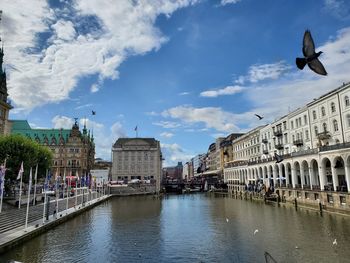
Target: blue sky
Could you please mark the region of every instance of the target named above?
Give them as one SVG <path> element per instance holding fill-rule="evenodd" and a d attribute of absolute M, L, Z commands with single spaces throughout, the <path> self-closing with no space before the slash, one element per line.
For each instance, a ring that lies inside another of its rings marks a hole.
<path fill-rule="evenodd" d="M 1 6 L 3 11 L 1 33 L 4 44 L 9 96 L 15 108 L 10 112 L 10 119 L 27 119 L 33 128 L 70 128 L 74 117 L 80 118 L 80 124 L 86 122 L 89 129 L 93 130 L 96 143 L 96 157 L 110 159 L 111 144 L 119 137 L 134 137 L 137 124 L 139 137 L 153 137 L 160 140 L 165 158 L 164 166 L 173 165 L 180 161 L 186 161 L 197 154 L 205 152 L 216 137 L 225 136 L 233 132 L 245 132 L 261 124 L 268 123 L 298 107 L 350 80 L 350 6 L 347 0 L 302 1 L 214 0 L 132 0 L 21 1 L 3 0 Z M 322 50 L 321 60 L 329 74 L 325 77 L 316 75 L 307 68 L 300 72 L 295 65 L 295 57 L 301 56 L 301 44 L 305 29 L 310 29 L 318 51 Z M 259 122 L 253 113 L 264 115 L 264 119 Z M 96 111 L 96 115 L 91 116 L 91 110 Z"/>

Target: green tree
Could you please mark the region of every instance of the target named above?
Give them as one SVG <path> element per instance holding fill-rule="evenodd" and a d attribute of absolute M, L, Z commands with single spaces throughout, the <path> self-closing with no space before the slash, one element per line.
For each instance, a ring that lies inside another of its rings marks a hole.
<path fill-rule="evenodd" d="M 18 174 L 22 161 L 23 161 L 24 172 L 23 177 L 23 182 L 28 182 L 29 176 L 30 167 L 33 167 L 33 179 L 36 165 L 38 164 L 38 179 L 46 176 L 46 170 L 50 168 L 52 161 L 53 155 L 49 148 L 40 145 L 36 142 L 32 140 L 21 135 L 10 135 L 8 136 L 0 136 L 0 162 L 3 164 L 6 157 L 6 179 L 15 180 Z"/>

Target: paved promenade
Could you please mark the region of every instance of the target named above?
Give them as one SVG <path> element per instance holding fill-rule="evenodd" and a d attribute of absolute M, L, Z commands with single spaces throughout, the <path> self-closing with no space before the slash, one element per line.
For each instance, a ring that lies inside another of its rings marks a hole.
<path fill-rule="evenodd" d="M 68 199 L 68 211 L 67 208 L 67 200 L 66 198 L 58 200 L 58 213 L 54 213 L 56 206 L 56 201 L 54 197 L 51 197 L 49 208 L 49 213 L 48 220 L 46 220 L 46 213 L 43 221 L 44 212 L 43 209 L 44 205 L 41 203 L 34 206 L 30 206 L 29 209 L 28 224 L 26 229 L 25 226 L 27 205 L 22 205 L 20 209 L 14 208 L 3 211 L 0 214 L 0 253 L 4 251 L 8 247 L 12 246 L 20 242 L 20 240 L 25 239 L 36 234 L 37 233 L 45 231 L 50 228 L 73 216 L 75 214 L 87 209 L 92 206 L 104 200 L 109 197 L 109 195 L 101 196 L 98 192 L 93 192 L 88 195 L 87 193 L 78 195 L 77 197 L 73 196 Z"/>

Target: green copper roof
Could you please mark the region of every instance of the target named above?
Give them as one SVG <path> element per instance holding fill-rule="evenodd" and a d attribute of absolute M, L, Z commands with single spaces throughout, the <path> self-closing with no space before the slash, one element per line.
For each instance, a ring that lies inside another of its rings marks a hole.
<path fill-rule="evenodd" d="M 12 126 L 11 133 L 14 134 L 19 134 L 30 138 L 33 140 L 39 139 L 41 144 L 45 142 L 45 138 L 47 138 L 48 142 L 48 144 L 51 144 L 53 139 L 56 140 L 57 145 L 59 142 L 60 137 L 62 136 L 65 142 L 66 143 L 69 137 L 71 130 L 69 129 L 32 129 L 29 124 L 26 120 L 11 120 Z"/>

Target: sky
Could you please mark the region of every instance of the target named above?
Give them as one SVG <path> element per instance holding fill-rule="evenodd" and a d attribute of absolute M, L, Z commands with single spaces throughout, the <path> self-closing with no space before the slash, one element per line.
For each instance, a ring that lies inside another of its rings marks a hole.
<path fill-rule="evenodd" d="M 0 30 L 5 52 L 4 65 L 6 70 L 9 98 L 14 107 L 10 112 L 10 119 L 27 119 L 32 128 L 70 128 L 77 117 L 81 126 L 85 123 L 94 135 L 96 146 L 96 156 L 110 161 L 112 144 L 120 137 L 151 137 L 160 141 L 165 160 L 162 166 L 169 166 L 188 161 L 197 154 L 206 153 L 210 144 L 218 137 L 227 136 L 231 133 L 246 132 L 260 125 L 269 123 L 350 80 L 350 4 L 348 0 L 308 0 L 302 1 L 274 0 L 65 0 L 1 0 L 2 18 Z M 320 58 L 328 73 L 327 77 L 318 75 L 307 68 L 301 71 L 295 66 L 295 58 L 302 55 L 302 38 L 306 29 L 310 30 L 316 46 L 316 51 L 324 51 Z M 255 113 L 264 116 L 263 120 L 257 120 Z"/>

